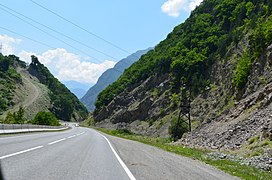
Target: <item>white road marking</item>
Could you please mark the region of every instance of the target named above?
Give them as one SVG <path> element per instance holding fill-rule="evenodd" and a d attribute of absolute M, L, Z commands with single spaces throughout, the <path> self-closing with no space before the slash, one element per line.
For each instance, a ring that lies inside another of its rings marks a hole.
<path fill-rule="evenodd" d="M 79 136 L 85 133 L 86 132 L 81 132 L 83 133 L 79 133 L 68 137 L 66 138 L 69 139 L 74 137 Z"/>
<path fill-rule="evenodd" d="M 68 137 L 66 138 L 69 139 L 75 137 L 77 135 L 73 135 Z"/>
<path fill-rule="evenodd" d="M 68 138 L 65 138 L 58 140 L 48 143 L 48 145 L 50 145 L 63 141 L 67 139 Z"/>
<path fill-rule="evenodd" d="M 0 160 L 10 157 L 18 155 L 24 153 L 38 149 L 45 147 L 43 146 L 39 146 L 25 150 L 14 153 L 7 155 L 2 156 L 1 155 Z"/>
<path fill-rule="evenodd" d="M 10 154 L 6 155 L 0 157 L 0 160 L 10 157 L 18 155 L 24 153 L 38 149 L 45 147 L 43 146 L 39 146 L 25 150 Z M 70 136 L 66 138 L 61 139 L 48 143 L 48 145 L 51 145 L 65 140 L 68 139 L 84 134 L 86 132 L 82 132 L 82 133 Z M 8 137 L 6 138 L 0 138 L 1 139 L 16 138 L 18 137 Z M 26 137 L 24 136 L 18 136 L 21 137 Z"/>
<path fill-rule="evenodd" d="M 136 178 L 134 176 L 123 161 L 119 156 L 115 150 L 114 149 L 109 140 L 103 135 L 99 133 L 102 137 L 106 140 L 114 154 L 121 165 L 127 174 L 130 179 L 131 180 L 136 180 Z"/>

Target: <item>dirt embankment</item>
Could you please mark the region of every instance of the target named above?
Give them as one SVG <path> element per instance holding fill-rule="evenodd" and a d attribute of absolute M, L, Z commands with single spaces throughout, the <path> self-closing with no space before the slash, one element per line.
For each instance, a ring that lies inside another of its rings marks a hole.
<path fill-rule="evenodd" d="M 22 79 L 22 84 L 17 84 L 17 86 L 14 95 L 13 101 L 15 104 L 12 108 L 5 112 L 3 115 L 4 117 L 9 112 L 14 112 L 18 110 L 21 105 L 25 108 L 26 116 L 27 119 L 31 119 L 40 111 L 45 111 L 49 109 L 50 107 L 50 100 L 47 87 L 40 83 L 38 79 L 30 75 L 26 69 L 18 68 L 17 67 L 17 72 L 21 75 Z"/>

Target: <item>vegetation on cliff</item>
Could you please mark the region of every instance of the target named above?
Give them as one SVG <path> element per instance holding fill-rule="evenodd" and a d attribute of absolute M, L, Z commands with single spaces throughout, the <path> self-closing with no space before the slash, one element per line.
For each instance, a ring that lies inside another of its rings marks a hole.
<path fill-rule="evenodd" d="M 69 121 L 73 119 L 79 120 L 84 118 L 87 116 L 88 112 L 84 105 L 78 100 L 76 96 L 69 91 L 65 86 L 56 79 L 44 65 L 39 62 L 37 57 L 33 56 L 32 57 L 32 61 L 29 67 L 28 71 L 34 76 L 38 78 L 41 83 L 46 85 L 51 92 L 50 97 L 52 104 L 51 112 L 59 119 Z"/>
<path fill-rule="evenodd" d="M 20 83 L 22 80 L 20 74 L 16 72 L 15 68 L 18 67 L 26 67 L 26 64 L 22 61 L 20 61 L 18 57 L 14 56 L 15 55 L 4 56 L 0 53 L 0 114 L 4 111 L 9 107 L 13 105 L 13 100 L 12 102 L 13 95 L 16 85 L 16 83 Z"/>
<path fill-rule="evenodd" d="M 194 93 L 197 94 L 201 89 L 209 84 L 209 74 L 213 63 L 218 60 L 227 60 L 227 52 L 230 45 L 236 45 L 245 38 L 249 41 L 244 54 L 238 56 L 239 59 L 233 77 L 233 84 L 238 90 L 244 88 L 251 70 L 252 63 L 259 57 L 266 47 L 272 43 L 272 2 L 268 0 L 206 0 L 195 10 L 185 22 L 174 28 L 173 32 L 168 35 L 166 39 L 157 45 L 154 50 L 150 51 L 124 72 L 118 80 L 109 86 L 100 93 L 96 102 L 96 114 L 101 109 L 106 106 L 119 94 L 127 88 L 144 80 L 152 75 L 166 73 L 171 74 L 173 91 L 179 93 L 181 86 L 191 83 L 194 87 Z"/>

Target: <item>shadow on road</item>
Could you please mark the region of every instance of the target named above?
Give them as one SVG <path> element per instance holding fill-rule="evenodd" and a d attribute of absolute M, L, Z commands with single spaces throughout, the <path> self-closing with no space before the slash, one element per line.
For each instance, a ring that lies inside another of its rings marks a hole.
<path fill-rule="evenodd" d="M 1 167 L 1 161 L 0 163 L 0 180 L 4 180 L 4 179 Z"/>

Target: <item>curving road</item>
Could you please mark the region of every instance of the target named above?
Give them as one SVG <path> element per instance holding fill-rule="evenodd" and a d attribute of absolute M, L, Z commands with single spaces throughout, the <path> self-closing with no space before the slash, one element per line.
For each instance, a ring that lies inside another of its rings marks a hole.
<path fill-rule="evenodd" d="M 22 135 L 8 136 L 0 136 L 0 160 L 5 180 L 28 180 L 35 179 L 48 180 L 52 179 L 56 180 L 61 179 L 70 180 L 84 179 L 88 180 L 92 179 L 105 180 L 141 179 L 145 180 L 170 179 L 168 180 L 183 179 L 201 179 L 214 180 L 222 179 L 227 180 L 238 179 L 203 163 L 187 158 L 163 151 L 163 150 L 140 143 L 110 136 L 102 135 L 96 131 L 91 129 L 79 127 L 74 127 L 70 130 L 62 132 L 40 133 Z"/>

